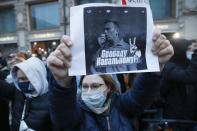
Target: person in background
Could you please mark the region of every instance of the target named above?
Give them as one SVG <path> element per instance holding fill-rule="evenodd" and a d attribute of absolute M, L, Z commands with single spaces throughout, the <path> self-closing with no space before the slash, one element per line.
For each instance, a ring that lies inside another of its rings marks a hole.
<path fill-rule="evenodd" d="M 11 130 L 10 129 L 9 124 L 9 106 L 8 102 L 9 103 L 8 99 L 5 98 L 0 96 L 0 124 L 1 128 L 7 131 Z M 10 73 L 9 72 L 7 67 L 7 63 L 5 59 L 4 57 L 3 59 L 3 55 L 0 51 L 0 81 L 5 81 L 6 76 Z"/>
<path fill-rule="evenodd" d="M 24 61 L 25 59 L 22 57 L 20 57 L 15 55 L 13 56 L 8 59 L 7 66 L 9 71 L 11 71 L 11 70 L 14 66 L 14 65 Z M 9 74 L 7 75 L 5 80 L 7 81 L 5 82 L 11 83 L 9 84 L 13 83 L 13 80 L 11 74 Z"/>
<path fill-rule="evenodd" d="M 28 59 L 32 56 L 32 52 L 29 50 L 27 50 L 24 55 L 25 55 L 25 58 Z"/>
<path fill-rule="evenodd" d="M 0 51 L 0 79 L 3 80 L 4 80 L 9 73 L 9 71 L 7 66 L 7 62 L 5 58 L 4 58 L 2 53 Z"/>
<path fill-rule="evenodd" d="M 11 73 L 15 87 L 10 85 L 10 84 L 1 82 L 0 87 L 0 96 L 9 99 L 13 101 L 12 106 L 12 121 L 11 130 L 16 131 L 35 131 L 33 130 L 40 131 L 49 131 L 53 130 L 53 126 L 51 122 L 48 106 L 48 88 L 47 73 L 46 68 L 42 61 L 37 58 L 33 57 L 26 60 L 13 66 Z"/>
<path fill-rule="evenodd" d="M 16 54 L 10 54 L 8 57 L 7 64 L 9 72 L 10 71 L 11 71 L 15 64 L 17 64 L 24 61 L 25 59 L 22 57 L 16 56 Z M 11 74 L 12 73 L 9 73 L 6 78 L 5 81 L 0 81 L 0 84 L 5 85 L 5 86 L 15 88 L 14 86 L 14 82 L 12 77 Z M 9 124 L 11 127 L 12 123 L 12 102 L 14 101 L 10 100 L 9 101 Z"/>
<path fill-rule="evenodd" d="M 119 95 L 115 82 L 110 75 L 91 75 L 83 76 L 80 81 L 80 86 L 82 90 L 81 99 L 76 99 L 76 93 L 77 89 L 74 77 L 68 77 L 68 67 L 69 69 L 72 54 L 69 48 L 72 46 L 72 42 L 68 36 L 63 36 L 62 42 L 52 54 L 47 58 L 48 66 L 53 76 L 52 75 L 50 79 L 50 89 L 49 93 L 50 107 L 50 111 L 52 118 L 52 120 L 58 127 L 74 131 L 78 130 L 83 131 L 97 131 L 101 130 L 110 131 L 133 131 L 129 121 L 151 103 L 154 98 L 155 94 L 159 92 L 158 86 L 160 82 L 159 74 L 153 73 L 141 73 L 136 79 L 131 90 Z M 153 37 L 154 44 L 152 48 L 152 52 L 159 57 L 159 61 L 161 70 L 162 70 L 166 62 L 170 59 L 173 54 L 173 49 L 170 43 L 165 36 L 160 34 L 160 32 L 156 32 Z"/>
<path fill-rule="evenodd" d="M 161 84 L 161 96 L 163 103 L 164 101 L 163 114 L 163 118 L 168 119 L 185 120 L 189 120 L 197 121 L 197 47 L 196 43 L 192 43 L 191 41 L 184 39 L 179 39 L 177 40 L 172 40 L 171 42 L 174 48 L 175 53 L 171 60 L 167 63 L 163 70 L 162 76 L 163 78 Z M 178 131 L 185 131 L 192 130 L 194 123 L 180 123 L 170 124 L 169 122 L 169 125 L 173 130 Z"/>

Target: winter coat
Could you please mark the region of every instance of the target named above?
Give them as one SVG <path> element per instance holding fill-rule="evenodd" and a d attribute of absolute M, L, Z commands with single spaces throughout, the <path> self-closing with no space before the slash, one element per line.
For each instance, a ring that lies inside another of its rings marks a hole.
<path fill-rule="evenodd" d="M 134 82 L 132 89 L 120 95 L 114 92 L 111 97 L 112 103 L 111 101 L 110 110 L 108 114 L 97 115 L 90 110 L 84 103 L 81 99 L 77 100 L 76 97 L 76 88 L 74 83 L 72 87 L 62 87 L 57 84 L 55 80 L 51 78 L 50 89 L 49 93 L 50 107 L 50 112 L 52 117 L 52 121 L 59 127 L 75 131 L 105 131 L 109 130 L 114 131 L 132 131 L 132 126 L 131 128 L 130 120 L 139 113 L 143 111 L 148 105 L 150 105 L 155 96 L 158 95 L 159 89 L 158 87 L 160 79 L 159 77 L 153 74 L 149 73 L 145 73 L 140 75 L 136 78 L 135 84 Z"/>
<path fill-rule="evenodd" d="M 8 131 L 10 130 L 9 123 L 9 107 L 8 103 L 9 103 L 8 99 L 4 98 L 0 96 L 0 127 L 5 130 Z M 0 74 L 0 80 L 4 81 L 6 77 L 9 73 L 9 72 L 8 70 L 4 70 L 2 71 L 1 69 Z"/>
<path fill-rule="evenodd" d="M 173 119 L 192 120 L 197 120 L 197 50 L 193 53 L 192 59 L 187 66 L 182 66 L 172 61 L 167 63 L 163 71 L 163 78 L 161 84 L 161 96 L 165 103 L 164 111 L 163 116 L 165 118 Z"/>
<path fill-rule="evenodd" d="M 0 95 L 4 97 L 6 97 L 14 101 L 11 103 L 13 104 L 12 117 L 12 128 L 11 126 L 12 131 L 19 131 L 19 128 L 22 120 L 25 122 L 28 127 L 37 131 L 48 131 L 52 130 L 52 125 L 51 121 L 48 106 L 49 108 L 48 97 L 48 89 L 47 74 L 46 69 L 43 63 L 37 58 L 30 58 L 30 59 L 15 65 L 12 70 L 11 74 L 13 78 L 15 86 L 9 84 L 4 81 L 0 81 Z M 22 92 L 18 86 L 18 81 L 16 73 L 17 73 L 17 68 L 19 68 L 26 76 L 35 89 L 37 93 L 35 94 L 27 94 Z M 24 118 L 22 118 L 22 115 L 24 111 Z"/>
<path fill-rule="evenodd" d="M 0 97 L 0 127 L 5 130 L 8 131 L 10 130 L 9 123 L 9 110 L 8 101 L 4 98 Z"/>

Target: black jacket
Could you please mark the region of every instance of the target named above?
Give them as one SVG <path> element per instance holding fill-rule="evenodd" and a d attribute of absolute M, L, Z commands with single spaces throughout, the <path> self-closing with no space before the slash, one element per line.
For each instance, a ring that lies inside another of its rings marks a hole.
<path fill-rule="evenodd" d="M 13 131 L 17 131 L 19 130 L 20 122 L 21 119 L 24 106 L 25 102 L 26 104 L 26 108 L 24 120 L 28 126 L 28 127 L 33 129 L 37 131 L 48 131 L 52 130 L 52 124 L 50 118 L 48 107 L 48 94 L 45 94 L 41 96 L 39 96 L 35 98 L 26 98 L 24 94 L 15 88 L 15 86 L 9 84 L 4 81 L 0 80 L 0 96 L 2 96 L 11 99 L 13 102 L 12 119 L 12 123 L 11 130 Z"/>
<path fill-rule="evenodd" d="M 8 131 L 10 130 L 9 125 L 9 110 L 8 101 L 0 96 L 0 127 L 5 130 Z"/>
<path fill-rule="evenodd" d="M 178 119 L 191 120 L 197 120 L 197 50 L 196 50 L 193 55 L 192 59 L 187 67 L 180 66 L 177 64 L 173 62 L 168 62 L 165 67 L 163 71 L 163 80 L 161 86 L 161 95 L 165 102 L 164 112 L 163 117 L 164 115 L 164 118 Z"/>

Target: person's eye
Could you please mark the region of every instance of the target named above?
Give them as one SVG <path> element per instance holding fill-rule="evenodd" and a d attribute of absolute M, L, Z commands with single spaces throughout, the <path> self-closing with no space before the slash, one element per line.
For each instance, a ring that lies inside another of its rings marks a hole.
<path fill-rule="evenodd" d="M 100 85 L 99 84 L 95 84 L 91 86 L 93 89 L 96 89 L 100 87 Z"/>
<path fill-rule="evenodd" d="M 82 88 L 87 89 L 88 87 L 88 85 L 82 85 Z"/>
<path fill-rule="evenodd" d="M 24 77 L 22 79 L 23 81 L 27 81 L 28 79 Z"/>

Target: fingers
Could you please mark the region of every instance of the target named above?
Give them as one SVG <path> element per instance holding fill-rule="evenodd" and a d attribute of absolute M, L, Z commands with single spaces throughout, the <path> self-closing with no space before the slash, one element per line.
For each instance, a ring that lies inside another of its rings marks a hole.
<path fill-rule="evenodd" d="M 160 70 L 162 71 L 164 67 L 164 66 L 170 59 L 174 54 L 174 51 L 172 45 L 169 43 L 167 47 L 163 49 L 158 52 L 158 57 L 160 66 Z"/>
<path fill-rule="evenodd" d="M 159 55 L 159 52 L 164 49 L 168 47 L 170 45 L 170 41 L 165 39 L 161 40 L 162 39 L 158 39 L 157 43 L 156 41 L 152 48 L 152 51 L 154 55 Z"/>
<path fill-rule="evenodd" d="M 97 39 L 101 42 L 99 43 L 104 43 L 105 41 L 105 37 L 100 37 Z"/>
<path fill-rule="evenodd" d="M 160 37 L 161 33 L 161 31 L 157 29 L 156 29 L 153 34 L 153 38 L 152 39 L 154 42 Z"/>
<path fill-rule="evenodd" d="M 51 66 L 63 67 L 64 65 L 63 61 L 57 57 L 55 55 L 53 51 L 47 59 L 47 65 L 50 69 L 50 65 Z"/>
<path fill-rule="evenodd" d="M 65 86 L 69 83 L 70 83 L 72 77 L 68 77 L 68 68 L 70 67 L 71 57 L 72 59 L 72 54 L 70 50 L 71 45 L 72 47 L 72 42 L 69 36 L 63 36 L 61 40 L 62 43 L 57 47 L 55 51 L 51 53 L 47 59 L 47 67 L 49 68 L 53 75 L 55 79 L 60 85 Z"/>
<path fill-rule="evenodd" d="M 166 40 L 166 37 L 165 36 L 160 34 L 158 38 L 157 36 L 157 40 L 154 41 L 154 45 L 152 47 L 152 51 L 155 55 L 156 54 L 162 49 L 166 47 L 166 44 L 165 43 L 170 41 Z"/>
<path fill-rule="evenodd" d="M 61 39 L 61 43 L 64 43 L 66 46 L 71 47 L 73 43 L 72 42 L 71 38 L 69 36 L 65 35 L 63 35 Z"/>
<path fill-rule="evenodd" d="M 63 61 L 66 62 L 67 61 L 71 61 L 72 55 L 71 51 L 70 51 L 69 47 L 62 43 L 62 44 L 59 45 L 56 50 L 60 51 L 57 53 L 61 53 L 62 58 L 63 56 Z"/>
<path fill-rule="evenodd" d="M 158 52 L 158 56 L 163 56 L 169 54 L 173 54 L 173 51 L 171 45 L 168 44 L 166 48 L 163 49 Z"/>
<path fill-rule="evenodd" d="M 101 34 L 101 37 L 104 38 L 105 38 L 105 34 Z"/>
<path fill-rule="evenodd" d="M 160 69 L 162 70 L 166 62 L 173 56 L 174 52 L 172 45 L 171 45 L 169 40 L 167 40 L 165 35 L 162 35 L 160 31 L 159 30 L 155 30 L 153 37 L 154 45 L 152 46 L 152 50 L 153 54 L 158 56 L 159 61 L 160 65 Z"/>
<path fill-rule="evenodd" d="M 106 37 L 105 34 L 101 34 L 100 38 L 99 36 L 98 38 L 98 42 L 102 47 L 102 44 L 106 41 Z"/>
<path fill-rule="evenodd" d="M 169 43 L 167 43 L 167 47 L 163 49 L 158 52 L 159 62 L 161 64 L 165 64 L 169 59 L 170 61 L 170 59 L 174 54 L 174 50 L 171 44 Z"/>
<path fill-rule="evenodd" d="M 55 51 L 51 53 L 49 57 L 48 56 L 47 61 L 50 69 L 50 66 L 55 66 L 61 68 L 59 67 L 64 68 L 68 68 L 70 67 L 70 63 L 72 58 L 72 54 L 69 47 L 73 46 L 72 45 L 72 40 L 71 42 L 70 37 L 66 36 L 63 36 L 61 40 L 64 43 L 62 43 L 57 47 Z"/>

